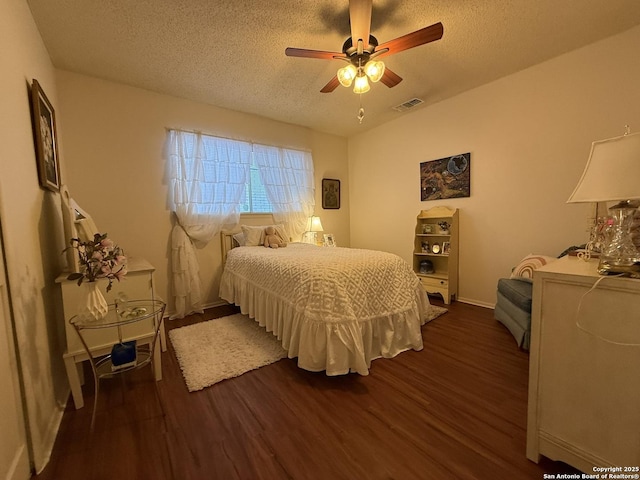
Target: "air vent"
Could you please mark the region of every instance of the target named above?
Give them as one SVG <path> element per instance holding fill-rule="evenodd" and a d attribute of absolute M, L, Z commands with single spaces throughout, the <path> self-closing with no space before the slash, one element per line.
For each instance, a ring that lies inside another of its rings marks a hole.
<path fill-rule="evenodd" d="M 403 112 L 424 103 L 424 101 L 420 99 L 416 98 L 414 98 L 394 107 L 392 107 L 395 111 Z"/>

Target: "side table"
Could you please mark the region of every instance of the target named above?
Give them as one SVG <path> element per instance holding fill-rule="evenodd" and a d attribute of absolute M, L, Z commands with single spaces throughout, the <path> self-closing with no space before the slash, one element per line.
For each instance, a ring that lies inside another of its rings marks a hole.
<path fill-rule="evenodd" d="M 63 358 L 74 403 L 77 409 L 82 408 L 84 403 L 80 386 L 84 379 L 83 364 L 87 360 L 86 349 L 80 341 L 75 329 L 68 321 L 77 313 L 78 306 L 86 302 L 83 289 L 78 288 L 77 281 L 71 281 L 67 279 L 69 272 L 63 272 L 55 281 L 59 284 L 62 298 L 66 347 L 63 354 Z M 155 268 L 145 259 L 138 257 L 128 257 L 127 262 L 128 273 L 122 281 L 114 285 L 110 292 L 106 292 L 107 280 L 101 278 L 98 282 L 106 300 L 109 304 L 124 296 L 130 299 L 141 299 L 154 300 L 159 298 L 155 295 L 154 280 L 154 274 Z M 109 347 L 118 341 L 116 329 L 96 329 L 85 336 L 85 341 L 92 351 L 101 347 Z M 142 322 L 134 326 L 128 326 L 125 331 L 128 336 L 152 335 L 155 327 L 147 322 Z M 161 324 L 159 335 L 162 351 L 166 351 L 165 329 Z"/>
<path fill-rule="evenodd" d="M 76 331 L 85 350 L 85 354 L 77 354 L 73 360 L 75 362 L 89 360 L 94 378 L 94 403 L 91 424 L 91 430 L 94 424 L 98 397 L 100 380 L 104 378 L 110 378 L 125 372 L 151 365 L 156 382 L 162 379 L 161 354 L 160 350 L 155 348 L 166 305 L 163 301 L 155 300 L 135 300 L 120 304 L 110 304 L 107 313 L 103 318 L 98 320 L 82 315 L 73 316 L 69 321 Z M 136 340 L 136 364 L 120 369 L 114 369 L 111 357 L 111 350 L 115 343 L 121 343 L 132 340 Z M 117 341 L 107 345 L 89 347 L 92 335 L 103 329 L 117 330 Z M 76 372 L 75 378 L 70 381 L 73 397 L 82 399 L 80 382 L 77 376 L 77 369 L 66 369 Z M 142 330 L 138 327 L 142 324 L 148 324 Z"/>

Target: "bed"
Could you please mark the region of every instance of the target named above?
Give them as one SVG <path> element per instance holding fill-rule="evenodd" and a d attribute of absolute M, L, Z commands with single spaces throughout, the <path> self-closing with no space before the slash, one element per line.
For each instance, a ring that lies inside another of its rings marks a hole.
<path fill-rule="evenodd" d="M 232 234 L 224 233 L 222 241 L 224 262 L 220 291 L 221 298 L 240 307 L 242 313 L 254 319 L 280 340 L 290 359 L 297 357 L 298 367 L 312 371 L 325 371 L 327 375 L 340 375 L 352 372 L 367 376 L 372 360 L 380 357 L 391 358 L 410 349 L 419 350 L 423 349 L 421 327 L 426 321 L 430 307 L 428 298 L 412 268 L 398 256 L 380 251 L 334 247 L 323 247 L 302 243 L 291 243 L 284 248 L 273 249 L 262 246 L 241 246 L 233 249 Z"/>

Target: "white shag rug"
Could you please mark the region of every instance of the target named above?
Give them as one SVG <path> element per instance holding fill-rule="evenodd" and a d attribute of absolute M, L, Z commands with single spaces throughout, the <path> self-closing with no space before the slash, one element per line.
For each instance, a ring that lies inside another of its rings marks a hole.
<path fill-rule="evenodd" d="M 446 308 L 434 305 L 430 305 L 430 311 L 425 323 L 427 323 L 431 321 L 445 313 L 449 310 Z"/>
<path fill-rule="evenodd" d="M 237 314 L 170 330 L 169 335 L 189 392 L 201 390 L 223 380 L 241 375 L 247 372 L 275 362 L 287 356 L 278 339 L 246 315 Z M 447 308 L 431 305 L 431 311 L 426 321 L 428 322 L 447 312 Z"/>
<path fill-rule="evenodd" d="M 189 392 L 197 391 L 226 379 L 238 376 L 250 371 L 275 362 L 287 356 L 278 339 L 246 315 L 237 314 L 170 330 L 169 335 Z"/>

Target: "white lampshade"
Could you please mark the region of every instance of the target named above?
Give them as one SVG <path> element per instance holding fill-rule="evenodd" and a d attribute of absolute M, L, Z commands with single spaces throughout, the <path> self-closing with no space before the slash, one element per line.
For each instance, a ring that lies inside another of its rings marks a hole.
<path fill-rule="evenodd" d="M 308 218 L 307 227 L 307 231 L 310 232 L 319 232 L 323 231 L 323 228 L 319 216 L 312 216 Z"/>
<path fill-rule="evenodd" d="M 357 70 L 355 66 L 351 64 L 339 69 L 337 73 L 337 77 L 341 85 L 347 87 L 351 86 L 352 83 L 357 74 Z"/>
<path fill-rule="evenodd" d="M 373 83 L 378 82 L 382 77 L 384 73 L 385 67 L 384 63 L 381 61 L 377 61 L 371 60 L 365 65 L 364 70 L 366 74 Z"/>
<path fill-rule="evenodd" d="M 569 198 L 567 203 L 590 202 L 599 202 L 640 199 L 640 133 L 634 133 L 592 143 L 591 152 L 586 167 L 578 184 Z"/>
<path fill-rule="evenodd" d="M 358 76 L 355 78 L 354 93 L 359 94 L 365 93 L 370 90 L 370 86 L 368 82 L 367 76 L 363 72 L 359 72 Z"/>

